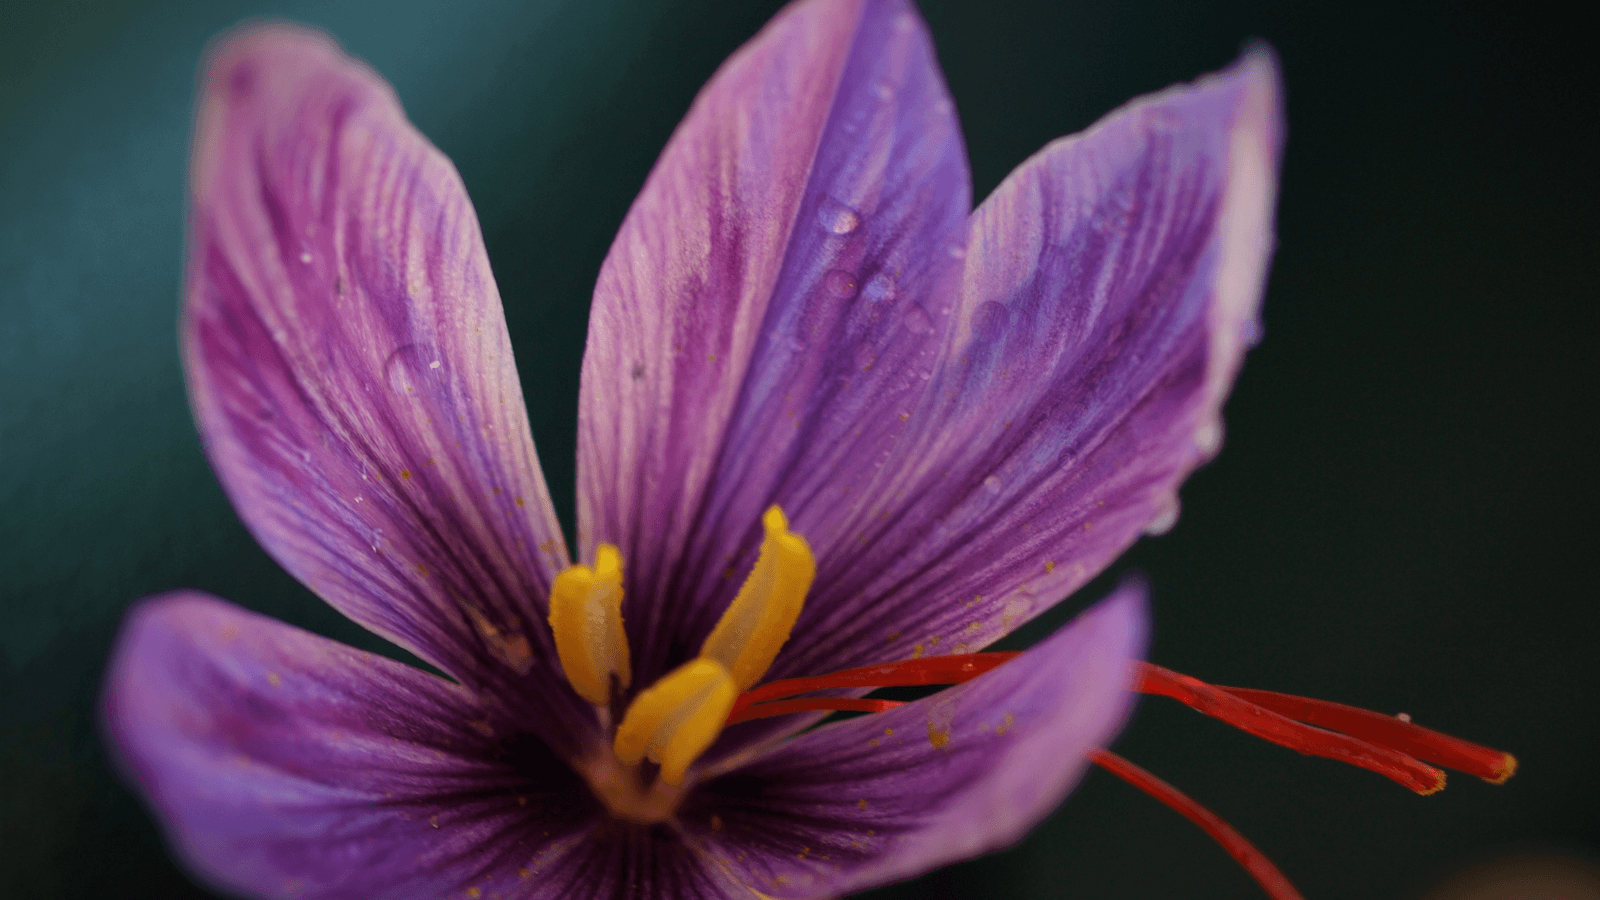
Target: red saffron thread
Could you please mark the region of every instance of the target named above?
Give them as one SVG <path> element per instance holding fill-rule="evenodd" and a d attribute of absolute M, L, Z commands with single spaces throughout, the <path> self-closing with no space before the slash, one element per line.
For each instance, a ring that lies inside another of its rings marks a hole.
<path fill-rule="evenodd" d="M 1219 844 L 1244 868 L 1273 900 L 1305 900 L 1281 871 L 1257 848 L 1221 818 L 1168 783 L 1123 758 L 1104 750 L 1093 750 L 1088 755 L 1093 762 L 1167 805 L 1201 828 Z"/>
<path fill-rule="evenodd" d="M 1476 776 L 1496 784 L 1504 783 L 1517 769 L 1517 760 L 1513 755 L 1379 713 L 1339 703 L 1261 690 L 1227 687 L 1220 690 L 1289 718 L 1334 730 L 1409 754 L 1421 760 Z"/>
<path fill-rule="evenodd" d="M 1423 795 L 1443 789 L 1446 774 L 1429 762 L 1502 783 L 1516 771 L 1517 761 L 1512 755 L 1419 726 L 1409 721 L 1338 703 L 1261 690 L 1218 687 L 1146 662 L 1136 663 L 1134 690 L 1169 697 L 1254 735 L 1297 751 L 1343 761 L 1377 772 Z M 822 675 L 767 683 L 737 697 L 728 724 L 793 713 L 843 710 L 877 713 L 903 704 L 898 701 L 849 697 L 796 698 L 800 694 L 818 691 L 964 683 L 1018 656 L 1017 652 L 987 652 L 898 661 Z M 1105 750 L 1089 752 L 1092 761 L 1186 816 L 1226 849 L 1274 900 L 1304 900 L 1283 874 L 1264 855 L 1222 819 L 1156 776 Z"/>
<path fill-rule="evenodd" d="M 901 701 L 883 699 L 845 698 L 806 698 L 779 700 L 737 707 L 727 720 L 727 725 L 767 717 L 812 711 L 851 711 L 872 713 L 881 712 L 905 704 Z"/>
<path fill-rule="evenodd" d="M 1207 715 L 1221 720 L 1250 734 L 1309 755 L 1323 756 L 1356 765 L 1381 774 L 1421 794 L 1430 794 L 1442 789 L 1446 779 L 1444 772 L 1402 752 L 1349 736 L 1298 722 L 1198 680 L 1148 663 L 1140 663 L 1135 688 L 1141 692 L 1171 697 Z"/>

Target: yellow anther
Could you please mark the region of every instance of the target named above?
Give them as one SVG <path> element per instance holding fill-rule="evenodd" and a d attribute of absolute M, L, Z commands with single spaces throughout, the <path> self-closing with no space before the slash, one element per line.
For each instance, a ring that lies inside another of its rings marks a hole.
<path fill-rule="evenodd" d="M 681 785 L 688 767 L 719 735 L 739 692 L 728 670 L 715 660 L 698 658 L 676 669 L 660 679 L 634 699 L 617 730 L 613 746 L 615 756 L 623 765 L 637 765 L 647 756 L 661 766 L 659 779 L 669 785 Z"/>
<path fill-rule="evenodd" d="M 631 682 L 630 656 L 620 610 L 622 598 L 621 561 L 618 549 L 611 544 L 600 544 L 594 568 L 581 565 L 570 566 L 557 576 L 552 587 L 549 618 L 560 663 L 575 691 L 591 703 L 603 706 L 610 704 L 612 675 L 625 689 Z"/>
<path fill-rule="evenodd" d="M 752 572 L 703 645 L 700 656 L 718 661 L 730 672 L 739 692 L 753 687 L 766 672 L 790 634 L 815 575 L 815 560 L 805 539 L 789 531 L 787 519 L 776 504 L 763 514 L 765 536 Z"/>

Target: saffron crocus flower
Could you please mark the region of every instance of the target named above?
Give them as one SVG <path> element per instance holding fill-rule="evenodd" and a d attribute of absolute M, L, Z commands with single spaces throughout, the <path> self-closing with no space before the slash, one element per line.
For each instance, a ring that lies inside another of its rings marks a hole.
<path fill-rule="evenodd" d="M 729 720 L 758 685 L 874 664 L 976 651 L 1072 593 L 1144 532 L 1172 525 L 1179 482 L 1217 448 L 1221 405 L 1253 333 L 1269 250 L 1281 127 L 1275 63 L 1258 49 L 1223 73 L 1137 101 L 1027 160 L 974 213 L 960 131 L 923 22 L 906 2 L 808 0 L 789 7 L 716 73 L 673 136 L 625 220 L 598 279 L 581 379 L 577 565 L 571 564 L 535 456 L 497 293 L 471 206 L 452 165 L 409 124 L 388 85 L 321 35 L 286 26 L 247 28 L 217 45 L 201 80 L 190 187 L 190 238 L 182 335 L 190 394 L 206 451 L 236 509 L 265 549 L 329 604 L 445 672 L 448 679 L 356 651 L 190 591 L 149 599 L 129 615 L 109 673 L 105 708 L 112 741 L 182 859 L 208 881 L 253 897 L 831 897 L 1010 844 L 1059 802 L 1125 721 L 1147 625 L 1140 589 L 1129 585 L 1006 665 L 915 702 L 814 728 L 819 712 Z"/>

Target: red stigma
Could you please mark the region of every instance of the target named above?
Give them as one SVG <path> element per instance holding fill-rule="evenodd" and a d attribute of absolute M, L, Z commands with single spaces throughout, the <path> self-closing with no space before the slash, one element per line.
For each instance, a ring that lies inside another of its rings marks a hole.
<path fill-rule="evenodd" d="M 1518 763 L 1512 755 L 1416 725 L 1408 718 L 1400 718 L 1328 701 L 1254 689 L 1218 687 L 1152 664 L 1138 662 L 1132 687 L 1139 692 L 1169 697 L 1251 734 L 1305 754 L 1339 760 L 1374 771 L 1418 793 L 1431 794 L 1445 787 L 1444 767 L 1471 774 L 1497 784 L 1511 777 Z M 1016 657 L 1016 651 L 941 656 L 887 663 L 812 677 L 781 680 L 756 687 L 738 697 L 727 721 L 731 724 L 772 716 L 821 711 L 880 712 L 903 704 L 897 701 L 851 697 L 797 697 L 815 691 L 962 684 Z M 1223 820 L 1159 778 L 1108 751 L 1096 750 L 1089 755 L 1092 761 L 1189 818 L 1226 849 L 1274 900 L 1304 900 L 1300 894 L 1263 854 Z"/>

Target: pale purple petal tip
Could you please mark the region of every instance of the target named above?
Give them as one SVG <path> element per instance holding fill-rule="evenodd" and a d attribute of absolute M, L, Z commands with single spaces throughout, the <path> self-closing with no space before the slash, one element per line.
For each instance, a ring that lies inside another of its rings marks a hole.
<path fill-rule="evenodd" d="M 1171 528 L 1177 513 L 1177 487 L 1218 449 L 1221 405 L 1255 332 L 1270 249 L 1282 126 L 1277 69 L 1269 51 L 1258 48 L 1224 72 L 1135 101 L 1080 135 L 1056 141 L 1019 167 L 973 215 L 957 309 L 931 389 L 911 416 L 912 429 L 882 465 L 893 476 L 877 486 L 876 505 L 848 523 L 855 542 L 822 555 L 812 596 L 772 676 L 787 677 L 923 653 L 976 651 L 1085 584 L 1139 536 Z"/>
<path fill-rule="evenodd" d="M 908 3 L 836 1 L 791 4 L 719 70 L 673 136 L 621 228 L 597 283 L 583 370 L 579 430 L 579 537 L 586 554 L 600 541 L 619 545 L 625 562 L 626 610 L 637 679 L 646 682 L 694 652 L 754 561 L 763 509 L 778 502 L 818 552 L 850 539 L 841 523 L 875 504 L 876 470 L 924 393 L 947 318 L 931 300 L 949 289 L 959 266 L 944 250 L 964 242 L 970 192 L 960 132 L 923 22 Z"/>
<path fill-rule="evenodd" d="M 104 714 L 108 738 L 129 779 L 156 810 L 178 857 L 210 883 L 253 897 L 315 900 L 457 896 L 505 889 L 527 898 L 525 868 L 592 827 L 596 810 L 585 786 L 537 741 L 518 740 L 502 719 L 463 689 L 432 675 L 304 632 L 200 594 L 177 593 L 142 601 L 127 617 L 106 676 Z"/>
<path fill-rule="evenodd" d="M 594 718 L 555 670 L 542 605 L 553 573 L 566 563 L 563 542 L 540 474 L 498 297 L 471 204 L 452 165 L 408 123 L 390 87 L 365 66 L 344 56 L 327 36 L 291 26 L 245 27 L 217 43 L 202 79 L 191 179 L 191 230 L 183 323 L 184 358 L 195 412 L 208 455 L 236 509 L 265 548 L 298 578 L 340 610 L 477 688 L 500 696 L 558 743 Z"/>

